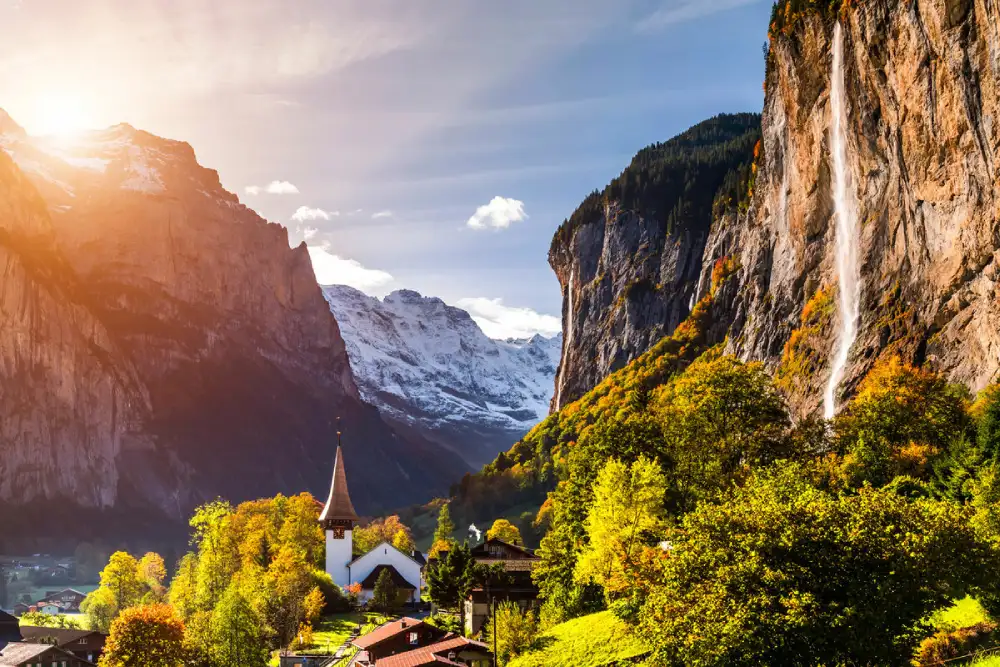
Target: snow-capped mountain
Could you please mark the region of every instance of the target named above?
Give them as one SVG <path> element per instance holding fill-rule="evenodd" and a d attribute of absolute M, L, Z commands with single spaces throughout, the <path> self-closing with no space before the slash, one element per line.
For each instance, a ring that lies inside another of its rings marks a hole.
<path fill-rule="evenodd" d="M 561 336 L 550 339 L 538 335 L 526 340 L 495 340 L 487 337 L 467 312 L 409 290 L 394 291 L 382 301 L 348 286 L 326 286 L 324 292 L 344 337 L 355 379 L 363 398 L 378 407 L 386 419 L 411 426 L 456 452 L 474 467 L 491 460 L 547 415 L 561 350 Z"/>

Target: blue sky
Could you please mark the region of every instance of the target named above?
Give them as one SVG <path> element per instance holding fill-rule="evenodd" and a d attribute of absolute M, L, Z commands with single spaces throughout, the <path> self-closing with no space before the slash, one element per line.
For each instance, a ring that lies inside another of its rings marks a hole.
<path fill-rule="evenodd" d="M 351 282 L 377 295 L 404 286 L 471 309 L 493 336 L 557 330 L 561 304 L 558 284 L 546 261 L 551 234 L 585 196 L 618 174 L 638 148 L 669 137 L 718 112 L 760 110 L 768 0 L 369 0 L 232 1 L 0 0 L 0 21 L 10 28 L 0 48 L 0 105 L 32 133 L 51 130 L 52 109 L 71 110 L 79 124 L 101 126 L 123 121 L 162 135 L 191 142 L 202 164 L 219 170 L 224 185 L 268 219 L 287 225 L 294 244 L 308 236 L 321 278 Z"/>

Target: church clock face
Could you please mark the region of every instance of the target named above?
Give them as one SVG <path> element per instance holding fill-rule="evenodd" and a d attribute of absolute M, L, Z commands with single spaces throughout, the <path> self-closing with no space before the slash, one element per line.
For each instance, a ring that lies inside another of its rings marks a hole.
<path fill-rule="evenodd" d="M 345 528 L 341 526 L 337 526 L 332 528 L 333 538 L 336 539 L 344 539 L 345 535 Z"/>

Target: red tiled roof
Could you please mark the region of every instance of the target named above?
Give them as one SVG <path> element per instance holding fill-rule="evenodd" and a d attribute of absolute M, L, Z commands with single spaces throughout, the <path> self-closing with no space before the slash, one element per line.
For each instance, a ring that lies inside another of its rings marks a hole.
<path fill-rule="evenodd" d="M 386 623 L 369 633 L 359 637 L 352 641 L 353 645 L 361 649 L 368 649 L 401 633 L 416 627 L 424 625 L 423 621 L 407 617 Z"/>
<path fill-rule="evenodd" d="M 406 652 L 380 659 L 377 667 L 422 667 L 437 664 L 454 665 L 458 664 L 439 654 L 472 646 L 488 652 L 487 646 L 480 642 L 462 637 L 457 637 Z"/>

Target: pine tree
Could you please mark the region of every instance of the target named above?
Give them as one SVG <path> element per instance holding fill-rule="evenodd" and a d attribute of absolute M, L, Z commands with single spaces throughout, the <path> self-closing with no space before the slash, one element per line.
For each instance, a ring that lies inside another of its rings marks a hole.
<path fill-rule="evenodd" d="M 476 563 L 466 542 L 460 546 L 456 545 L 444 554 L 427 568 L 427 581 L 430 599 L 438 606 L 447 609 L 455 609 L 467 595 L 473 583 L 476 573 Z"/>
<path fill-rule="evenodd" d="M 397 605 L 399 595 L 399 591 L 393 581 L 390 573 L 388 569 L 383 569 L 377 579 L 373 592 L 372 605 L 376 610 L 387 613 L 393 610 Z"/>
<path fill-rule="evenodd" d="M 437 527 L 434 534 L 434 542 L 442 541 L 446 542 L 452 539 L 455 528 L 450 516 L 449 504 L 442 505 L 439 515 Z"/>

